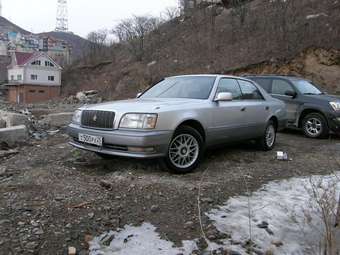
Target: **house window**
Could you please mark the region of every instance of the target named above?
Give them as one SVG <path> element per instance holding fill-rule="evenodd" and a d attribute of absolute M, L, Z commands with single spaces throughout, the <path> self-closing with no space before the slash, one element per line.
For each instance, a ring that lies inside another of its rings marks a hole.
<path fill-rule="evenodd" d="M 54 81 L 55 79 L 55 77 L 53 76 L 48 76 L 48 80 L 50 81 Z"/>
<path fill-rule="evenodd" d="M 45 66 L 48 67 L 54 67 L 54 64 L 49 61 L 45 61 Z"/>
<path fill-rule="evenodd" d="M 38 76 L 34 74 L 31 75 L 31 80 L 37 80 L 38 78 Z"/>
<path fill-rule="evenodd" d="M 43 90 L 39 90 L 39 93 L 45 93 L 45 91 Z"/>
<path fill-rule="evenodd" d="M 41 61 L 39 60 L 35 60 L 37 61 L 34 61 L 30 64 L 35 65 L 39 65 L 40 66 L 41 65 Z"/>
<path fill-rule="evenodd" d="M 30 93 L 35 93 L 37 91 L 33 90 L 29 90 Z"/>
<path fill-rule="evenodd" d="M 11 79 L 13 82 L 14 78 L 14 75 L 11 75 Z"/>
<path fill-rule="evenodd" d="M 22 80 L 22 75 L 17 75 L 17 80 L 20 81 Z"/>

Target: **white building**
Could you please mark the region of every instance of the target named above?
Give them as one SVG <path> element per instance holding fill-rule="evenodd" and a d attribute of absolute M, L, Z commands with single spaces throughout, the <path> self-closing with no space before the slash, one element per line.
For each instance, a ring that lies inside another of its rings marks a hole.
<path fill-rule="evenodd" d="M 62 68 L 51 58 L 46 54 L 42 52 L 31 53 L 27 53 L 15 52 L 12 57 L 12 62 L 8 69 L 8 81 L 17 83 L 21 84 L 42 85 L 61 86 L 61 72 Z"/>
<path fill-rule="evenodd" d="M 45 101 L 59 96 L 61 83 L 61 73 L 62 69 L 53 59 L 43 52 L 26 53 L 16 52 L 12 54 L 11 64 L 8 67 L 8 91 L 9 101 L 17 103 L 31 103 Z"/>

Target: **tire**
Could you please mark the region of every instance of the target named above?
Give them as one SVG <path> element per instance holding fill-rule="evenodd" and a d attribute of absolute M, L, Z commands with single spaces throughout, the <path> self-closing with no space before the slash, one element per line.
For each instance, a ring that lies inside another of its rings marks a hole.
<path fill-rule="evenodd" d="M 105 160 L 110 160 L 114 158 L 114 156 L 112 155 L 100 153 L 96 152 L 96 155 Z"/>
<path fill-rule="evenodd" d="M 167 167 L 173 172 L 179 174 L 183 174 L 188 173 L 192 171 L 198 167 L 201 161 L 204 154 L 204 142 L 202 137 L 200 133 L 195 129 L 191 127 L 187 126 L 181 126 L 175 133 L 169 144 L 168 148 L 167 155 L 164 160 Z M 189 147 L 187 143 L 191 143 L 191 147 L 189 144 Z M 189 149 L 192 149 L 191 154 Z"/>
<path fill-rule="evenodd" d="M 302 123 L 302 129 L 306 137 L 310 138 L 319 139 L 325 138 L 329 136 L 329 128 L 327 122 L 325 118 L 322 114 L 318 113 L 310 113 L 303 118 Z"/>
<path fill-rule="evenodd" d="M 267 124 L 263 135 L 258 141 L 258 143 L 261 149 L 265 151 L 269 151 L 273 149 L 275 146 L 277 135 L 277 130 L 276 126 L 272 120 L 270 120 Z"/>

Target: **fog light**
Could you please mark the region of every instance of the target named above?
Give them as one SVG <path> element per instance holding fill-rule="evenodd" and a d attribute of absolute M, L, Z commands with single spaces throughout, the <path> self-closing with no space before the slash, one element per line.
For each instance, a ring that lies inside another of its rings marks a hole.
<path fill-rule="evenodd" d="M 147 152 L 147 153 L 154 152 L 154 148 L 152 147 L 128 147 L 128 151 L 132 152 L 136 152 L 140 153 Z"/>

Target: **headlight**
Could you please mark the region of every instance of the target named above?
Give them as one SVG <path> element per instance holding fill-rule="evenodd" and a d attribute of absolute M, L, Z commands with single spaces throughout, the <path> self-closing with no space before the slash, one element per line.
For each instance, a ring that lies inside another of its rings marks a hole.
<path fill-rule="evenodd" d="M 132 114 L 125 114 L 122 118 L 120 122 L 120 128 L 137 129 L 154 129 L 156 126 L 157 118 L 157 114 L 142 114 L 134 113 Z"/>
<path fill-rule="evenodd" d="M 340 111 L 340 102 L 330 102 L 330 104 L 334 111 Z"/>
<path fill-rule="evenodd" d="M 81 119 L 82 111 L 80 110 L 76 110 L 73 116 L 72 121 L 74 124 L 79 124 L 81 123 Z"/>

